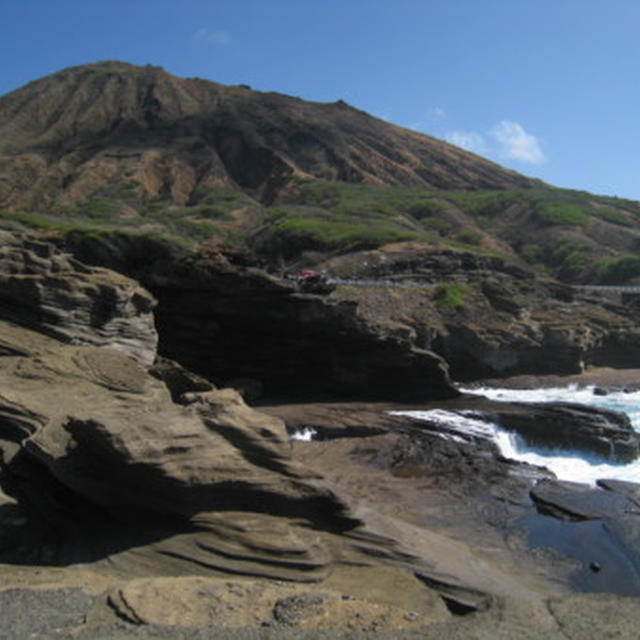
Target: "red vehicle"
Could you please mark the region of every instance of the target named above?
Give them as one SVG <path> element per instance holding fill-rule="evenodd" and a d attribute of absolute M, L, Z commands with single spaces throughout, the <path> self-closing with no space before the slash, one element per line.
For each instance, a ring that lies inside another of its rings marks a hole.
<path fill-rule="evenodd" d="M 310 269 L 302 269 L 298 274 L 297 281 L 301 291 L 312 293 L 329 293 L 333 290 L 334 286 L 329 283 L 325 275 L 314 270 Z"/>

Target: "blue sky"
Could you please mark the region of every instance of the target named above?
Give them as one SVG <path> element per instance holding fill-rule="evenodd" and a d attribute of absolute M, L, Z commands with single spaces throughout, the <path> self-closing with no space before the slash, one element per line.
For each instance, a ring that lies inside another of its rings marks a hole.
<path fill-rule="evenodd" d="M 0 95 L 64 67 L 108 59 L 159 65 L 176 75 L 205 78 L 226 84 L 248 84 L 258 90 L 277 91 L 315 101 L 343 100 L 374 115 L 464 146 L 504 165 L 559 186 L 640 200 L 639 160 L 640 138 L 640 2 L 634 0 L 312 0 L 0 0 L 0 60 Z"/>

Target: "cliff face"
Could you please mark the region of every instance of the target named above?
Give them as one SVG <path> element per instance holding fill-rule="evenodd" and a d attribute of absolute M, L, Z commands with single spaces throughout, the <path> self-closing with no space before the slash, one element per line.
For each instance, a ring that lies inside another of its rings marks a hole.
<path fill-rule="evenodd" d="M 568 483 L 542 482 L 526 497 L 532 483 L 551 474 L 504 460 L 484 432 L 388 414 L 388 406 L 318 404 L 250 409 L 233 389 L 218 389 L 166 359 L 145 370 L 155 353 L 155 332 L 150 321 L 153 298 L 130 278 L 71 259 L 41 238 L 4 236 L 0 267 L 4 304 L 0 305 L 0 558 L 3 562 L 0 604 L 8 622 L 31 620 L 21 606 L 64 594 L 66 613 L 72 595 L 77 618 L 46 620 L 42 629 L 70 627 L 91 634 L 97 626 L 129 623 L 180 626 L 267 626 L 397 632 L 438 623 L 456 629 L 465 622 L 450 614 L 481 609 L 504 620 L 506 607 L 517 621 L 523 602 L 538 602 L 544 627 L 556 624 L 551 605 L 577 607 L 581 601 L 559 597 L 538 557 L 535 569 L 510 547 L 534 509 L 564 519 L 603 520 L 603 544 L 610 545 L 607 530 L 624 542 L 624 566 L 637 563 L 636 487 L 625 483 L 608 483 L 610 498 Z M 282 371 L 311 352 L 333 380 L 348 389 L 397 390 L 407 387 L 420 393 L 452 394 L 438 357 L 413 348 L 400 325 L 378 326 L 353 313 L 353 306 L 298 292 L 256 270 L 231 265 L 215 253 L 179 261 L 153 276 L 160 299 L 158 328 L 183 355 L 210 371 L 234 358 L 222 345 L 234 342 L 238 363 L 262 343 L 277 338 L 261 352 L 275 378 L 291 383 Z M 492 412 L 532 439 L 558 438 L 558 416 L 579 419 L 580 445 L 626 459 L 638 453 L 638 439 L 623 422 L 613 426 L 603 413 L 594 411 L 588 426 L 573 407 L 497 407 L 480 399 L 460 398 L 448 405 L 464 414 Z M 291 443 L 288 434 L 306 426 L 326 437 L 318 443 Z M 267 332 L 248 339 L 246 354 L 239 343 L 250 321 Z M 34 579 L 44 589 L 13 589 L 17 573 Z M 620 598 L 601 601 L 618 609 L 620 621 L 635 620 Z M 454 527 L 455 537 L 428 529 L 433 526 Z M 465 526 L 475 532 L 468 542 L 459 541 Z M 186 317 L 192 324 L 182 336 L 178 328 Z M 607 558 L 607 567 L 617 577 L 615 561 Z"/>
<path fill-rule="evenodd" d="M 341 286 L 330 297 L 358 304 L 359 312 L 366 318 L 403 324 L 414 332 L 414 344 L 437 353 L 445 359 L 455 380 L 468 380 L 524 374 L 568 374 L 580 372 L 586 365 L 634 368 L 640 360 L 640 333 L 636 320 L 636 307 L 606 293 L 583 291 L 537 275 L 493 256 L 483 256 L 463 251 L 443 250 L 424 245 L 399 244 L 333 258 L 319 265 L 341 278 L 380 282 L 379 287 Z M 406 288 L 399 286 L 408 279 L 414 285 Z"/>
<path fill-rule="evenodd" d="M 201 256 L 173 265 L 167 273 L 150 277 L 147 283 L 160 301 L 156 313 L 156 321 L 161 338 L 160 349 L 163 354 L 217 381 L 228 382 L 236 378 L 253 378 L 263 383 L 265 392 L 287 398 L 335 396 L 376 400 L 405 399 L 421 400 L 453 397 L 458 394 L 449 382 L 447 365 L 437 354 L 414 346 L 410 330 L 397 324 L 368 321 L 358 316 L 354 303 L 329 300 L 324 296 L 301 293 L 296 286 L 268 276 L 260 270 L 234 267 L 219 254 Z"/>
<path fill-rule="evenodd" d="M 106 62 L 68 69 L 32 83 L 0 99 L 0 208 L 36 210 L 61 210 L 82 202 L 107 186 L 126 189 L 135 183 L 139 203 L 161 196 L 169 197 L 174 204 L 182 206 L 195 200 L 204 189 L 223 186 L 240 187 L 268 203 L 289 192 L 294 177 L 309 176 L 343 181 L 442 188 L 510 188 L 532 186 L 536 182 L 436 139 L 397 127 L 342 103 L 318 104 L 274 93 L 260 93 L 241 86 L 225 86 L 204 80 L 177 78 L 156 67 L 138 67 L 123 63 Z"/>
<path fill-rule="evenodd" d="M 19 236 L 0 231 L 0 302 L 3 308 L 2 318 L 68 342 L 112 348 L 136 359 L 148 369 L 155 360 L 158 337 L 152 311 L 156 303 L 153 297 L 136 282 L 120 274 L 98 267 L 88 267 L 68 255 L 57 251 L 53 245 L 35 237 Z"/>
<path fill-rule="evenodd" d="M 361 515 L 329 487 L 317 472 L 294 458 L 284 420 L 252 409 L 231 389 L 220 390 L 166 361 L 146 372 L 148 341 L 124 303 L 113 310 L 112 339 L 103 342 L 103 324 L 89 313 L 74 315 L 66 308 L 69 297 L 83 301 L 82 308 L 112 297 L 109 279 L 131 298 L 152 298 L 128 278 L 75 262 L 38 239 L 4 237 L 11 257 L 0 261 L 0 276 L 11 279 L 13 294 L 38 290 L 42 295 L 23 308 L 11 301 L 0 307 L 0 556 L 8 563 L 106 563 L 107 571 L 124 576 L 202 576 L 209 579 L 232 574 L 305 583 L 324 581 L 330 591 L 321 597 L 333 600 L 331 584 L 342 594 L 365 593 L 358 585 L 374 574 L 386 584 L 403 584 L 403 597 L 416 595 L 419 615 L 405 619 L 411 625 L 450 618 L 443 600 L 414 576 L 423 576 L 426 584 L 444 580 L 438 570 L 432 579 L 432 564 L 398 546 L 390 537 L 367 528 Z M 201 292 L 213 287 L 218 273 L 229 288 L 252 290 L 256 282 L 267 288 L 269 281 L 249 272 L 242 278 L 227 265 L 210 260 L 174 270 Z M 166 621 L 166 611 L 148 611 L 141 594 L 119 590 L 109 595 L 110 606 L 135 623 L 156 619 Z M 485 601 L 489 583 L 479 574 L 471 573 L 472 588 L 457 578 L 445 577 L 447 597 L 477 607 Z M 344 331 L 386 353 L 385 341 L 345 313 L 342 319 Z M 309 295 L 296 317 L 332 314 Z M 283 597 L 300 597 L 307 591 L 293 588 L 270 595 L 266 617 Z M 292 292 L 272 285 L 272 293 L 286 298 Z M 388 609 L 376 609 L 375 599 L 370 611 L 376 620 Z M 391 626 L 406 625 L 393 614 Z M 358 602 L 359 616 L 370 606 Z"/>

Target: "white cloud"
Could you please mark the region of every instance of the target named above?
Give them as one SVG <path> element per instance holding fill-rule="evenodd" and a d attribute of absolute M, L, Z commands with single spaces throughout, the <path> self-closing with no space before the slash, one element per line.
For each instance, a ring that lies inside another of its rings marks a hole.
<path fill-rule="evenodd" d="M 502 120 L 491 128 L 489 135 L 495 139 L 499 145 L 498 153 L 504 157 L 532 164 L 540 164 L 544 162 L 546 158 L 536 137 L 526 132 L 525 130 L 519 123 L 507 120 Z"/>
<path fill-rule="evenodd" d="M 465 131 L 457 130 L 445 133 L 445 139 L 449 142 L 466 150 L 469 151 L 480 154 L 485 154 L 491 151 L 487 149 L 484 137 L 479 133 L 471 131 Z"/>
<path fill-rule="evenodd" d="M 193 36 L 193 40 L 200 43 L 208 45 L 228 45 L 231 41 L 230 35 L 225 30 L 214 30 L 207 28 L 200 28 Z"/>
<path fill-rule="evenodd" d="M 514 160 L 525 163 L 534 164 L 540 164 L 547 161 L 539 141 L 535 136 L 529 133 L 517 122 L 506 120 L 502 120 L 490 128 L 486 134 L 473 131 L 467 131 L 457 130 L 446 133 L 444 137 L 447 141 L 464 149 L 482 155 Z"/>
<path fill-rule="evenodd" d="M 422 131 L 433 134 L 433 129 L 436 123 L 445 119 L 448 115 L 447 111 L 444 108 L 437 106 L 426 109 L 421 119 L 410 122 L 403 125 L 412 130 L 417 131 Z"/>

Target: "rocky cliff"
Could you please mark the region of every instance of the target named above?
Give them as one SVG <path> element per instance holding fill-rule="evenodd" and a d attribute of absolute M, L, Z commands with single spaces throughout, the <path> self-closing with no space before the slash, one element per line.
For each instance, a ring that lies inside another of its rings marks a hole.
<path fill-rule="evenodd" d="M 607 236 L 625 252 L 636 240 L 634 207 L 597 201 L 558 209 L 552 190 L 443 143 L 381 122 L 340 102 L 325 105 L 170 75 L 158 68 L 104 63 L 62 71 L 0 99 L 0 205 L 14 212 L 1 218 L 4 227 L 43 226 L 54 230 L 46 235 L 0 232 L 0 557 L 2 621 L 26 619 L 14 601 L 56 603 L 50 629 L 79 625 L 80 635 L 117 619 L 133 624 L 183 626 L 275 626 L 277 631 L 338 627 L 351 633 L 416 629 L 428 634 L 526 634 L 534 621 L 550 637 L 583 637 L 584 619 L 591 631 L 608 627 L 598 616 L 614 611 L 616 630 L 638 615 L 635 600 L 564 596 L 571 589 L 639 594 L 637 486 L 602 480 L 598 489 L 556 482 L 550 472 L 502 458 L 483 425 L 467 429 L 386 413 L 397 405 L 327 403 L 329 399 L 437 403 L 460 418 L 496 421 L 535 444 L 576 446 L 616 461 L 636 459 L 640 441 L 620 416 L 568 406 L 506 407 L 461 396 L 448 378 L 467 379 L 518 373 L 575 372 L 590 364 L 632 366 L 640 360 L 640 336 L 632 307 L 560 284 L 535 272 L 543 255 L 563 274 L 584 263 L 586 253 L 574 244 L 585 237 Z M 576 533 L 571 524 L 584 524 L 574 560 L 529 555 L 528 532 Z M 344 280 L 330 295 L 305 292 L 285 271 L 312 265 Z M 189 250 L 177 239 L 121 230 L 131 222 L 148 232 L 180 224 L 205 245 Z M 524 210 L 529 225 L 563 245 L 533 246 L 511 232 Z M 232 231 L 222 252 L 211 239 L 219 223 Z M 230 386 L 262 402 L 262 411 L 252 410 Z M 317 442 L 291 442 L 290 434 L 317 432 Z M 624 262 L 608 265 L 633 278 L 634 266 Z M 59 602 L 76 603 L 77 617 L 66 617 Z M 17 589 L 35 581 L 45 585 L 44 591 Z"/>
<path fill-rule="evenodd" d="M 449 382 L 446 363 L 432 352 L 416 347 L 404 327 L 390 323 L 368 321 L 359 316 L 353 303 L 328 300 L 326 296 L 302 293 L 295 283 L 270 277 L 261 270 L 234 266 L 219 254 L 204 254 L 173 265 L 166 273 L 149 279 L 147 283 L 160 302 L 156 311 L 157 325 L 161 336 L 160 349 L 163 354 L 221 382 L 244 378 L 260 381 L 266 394 L 289 398 L 335 396 L 376 399 L 411 399 L 444 398 L 458 395 Z"/>
<path fill-rule="evenodd" d="M 576 612 L 605 604 L 626 613 L 626 600 L 563 598 L 551 579 L 567 578 L 546 563 L 533 565 L 526 555 L 500 545 L 495 526 L 517 532 L 524 513 L 571 513 L 585 520 L 606 517 L 627 542 L 629 557 L 635 558 L 636 517 L 628 511 L 636 499 L 633 487 L 607 484 L 611 499 L 551 482 L 542 483 L 527 497 L 534 481 L 551 477 L 545 470 L 516 466 L 500 457 L 489 440 L 463 431 L 453 435 L 433 424 L 386 413 L 379 405 L 342 405 L 273 406 L 262 412 L 249 408 L 233 389 L 216 390 L 211 382 L 166 359 L 154 359 L 155 334 L 149 321 L 154 299 L 134 281 L 101 268 L 84 266 L 40 238 L 6 236 L 1 270 L 11 294 L 0 308 L 0 570 L 4 578 L 0 594 L 4 620 L 30 632 L 75 627 L 80 634 L 111 630 L 115 622 L 176 628 L 270 626 L 280 629 L 340 629 L 355 632 L 461 629 L 465 623 L 451 617 L 479 610 L 489 611 L 486 625 L 497 616 L 517 627 L 534 612 L 539 625 L 558 626 L 567 607 Z M 335 305 L 315 296 L 302 295 L 260 273 L 235 267 L 216 254 L 180 262 L 155 282 L 159 290 L 195 287 L 227 305 L 241 306 L 243 287 L 254 299 L 257 289 L 284 299 L 287 315 L 311 331 L 317 318 L 332 318 L 352 341 L 365 340 L 367 360 L 345 354 L 355 367 L 354 385 L 376 384 L 377 367 L 389 355 L 388 337 L 352 314 L 352 305 Z M 421 352 L 430 374 L 414 388 L 453 396 L 437 357 Z M 30 602 L 33 611 L 61 597 L 66 601 L 37 628 L 25 624 L 20 602 Z M 403 340 L 393 342 L 397 359 L 388 375 L 407 380 L 415 354 Z M 601 416 L 594 415 L 592 432 L 580 421 L 582 441 L 601 443 L 607 436 Z M 289 433 L 310 426 L 323 436 L 318 443 L 291 443 Z M 619 424 L 613 431 L 628 455 L 639 446 Z M 489 407 L 462 397 L 450 408 L 468 406 L 490 417 Z M 483 533 L 476 541 L 461 542 L 469 527 Z M 489 565 L 484 557 L 496 543 L 500 552 Z M 522 409 L 514 408 L 508 417 L 523 424 Z M 374 375 L 361 377 L 372 363 Z"/>
<path fill-rule="evenodd" d="M 69 255 L 58 252 L 53 245 L 35 237 L 18 236 L 0 231 L 0 299 L 3 308 L 2 318 L 75 344 L 88 344 L 113 348 L 133 357 L 148 368 L 156 357 L 157 335 L 154 323 L 153 310 L 156 303 L 153 297 L 136 282 L 117 273 L 96 267 L 89 267 L 75 260 Z"/>
<path fill-rule="evenodd" d="M 357 302 L 361 314 L 368 318 L 400 323 L 414 332 L 416 346 L 437 352 L 448 362 L 454 380 L 466 380 L 522 374 L 567 374 L 580 372 L 587 366 L 634 367 L 640 360 L 640 333 L 636 321 L 634 307 L 604 293 L 583 291 L 557 282 L 495 256 L 481 256 L 462 250 L 439 249 L 428 245 L 404 243 L 388 245 L 372 251 L 356 252 L 320 263 L 319 267 L 348 281 L 331 295 L 334 299 Z M 377 287 L 349 286 L 351 280 L 380 283 Z"/>
<path fill-rule="evenodd" d="M 380 317 L 364 317 L 354 301 L 344 301 L 304 291 L 295 278 L 277 277 L 256 266 L 247 254 L 224 252 L 204 248 L 197 252 L 174 252 L 162 240 L 117 234 L 96 237 L 75 232 L 63 238 L 51 238 L 57 245 L 84 261 L 126 273 L 142 282 L 158 302 L 153 314 L 160 334 L 159 353 L 223 384 L 250 384 L 255 390 L 260 386 L 266 395 L 288 398 L 339 396 L 344 398 L 395 399 L 401 398 L 419 400 L 451 397 L 457 395 L 449 380 L 447 364 L 437 354 L 416 344 L 414 331 L 406 325 Z"/>
<path fill-rule="evenodd" d="M 104 561 L 129 575 L 244 575 L 307 583 L 324 579 L 339 565 L 379 566 L 378 557 L 398 579 L 414 580 L 415 594 L 422 594 L 422 611 L 415 620 L 444 619 L 449 615 L 443 602 L 411 577 L 421 560 L 400 550 L 395 542 L 366 530 L 363 523 L 314 471 L 294 460 L 284 421 L 248 408 L 236 391 L 217 389 L 166 360 L 147 372 L 148 361 L 156 356 L 143 326 L 153 299 L 133 281 L 103 269 L 88 268 L 58 253 L 51 245 L 29 238 L 5 238 L 8 256 L 1 267 L 14 295 L 0 309 L 0 486 L 0 552 L 3 561 L 15 564 L 57 564 Z M 134 588 L 109 596 L 113 607 L 127 613 L 126 618 L 138 622 L 151 615 Z M 293 589 L 275 589 L 264 606 L 296 595 Z M 102 315 L 83 312 L 115 298 L 121 303 Z M 132 300 L 145 300 L 140 317 L 131 318 Z M 341 598 L 330 589 L 324 594 L 330 607 Z M 104 317 L 111 321 L 111 333 L 104 331 Z M 38 290 L 39 298 L 28 298 L 27 293 Z M 20 306 L 21 293 L 30 304 Z"/>

